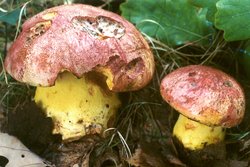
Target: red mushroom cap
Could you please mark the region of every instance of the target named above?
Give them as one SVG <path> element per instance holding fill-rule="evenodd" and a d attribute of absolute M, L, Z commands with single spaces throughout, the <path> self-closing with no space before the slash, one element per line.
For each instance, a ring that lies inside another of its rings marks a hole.
<path fill-rule="evenodd" d="M 113 91 L 120 91 L 135 90 L 145 86 L 151 80 L 154 70 L 154 62 L 152 53 L 148 44 L 136 28 L 130 23 L 118 15 L 95 7 L 79 4 L 72 5 L 64 5 L 48 9 L 32 17 L 23 24 L 22 31 L 9 50 L 5 62 L 5 67 L 8 73 L 17 80 L 23 82 L 36 86 L 50 86 L 54 84 L 59 73 L 65 70 L 69 71 L 78 77 L 80 77 L 85 73 L 92 71 L 100 71 L 99 68 L 103 68 L 107 69 L 112 73 Z"/>
<path fill-rule="evenodd" d="M 240 123 L 244 115 L 245 109 L 245 100 L 244 93 L 240 85 L 231 77 L 225 73 L 219 70 L 210 67 L 199 65 L 192 65 L 190 66 L 182 67 L 165 76 L 161 83 L 161 94 L 164 99 L 168 103 L 179 112 L 185 116 L 191 119 L 210 126 L 220 126 L 229 128 L 235 126 Z"/>

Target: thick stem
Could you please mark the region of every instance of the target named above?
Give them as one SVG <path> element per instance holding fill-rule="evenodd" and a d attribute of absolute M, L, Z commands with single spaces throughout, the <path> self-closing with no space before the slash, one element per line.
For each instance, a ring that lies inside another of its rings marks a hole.
<path fill-rule="evenodd" d="M 200 123 L 193 121 L 182 115 L 180 115 L 174 127 L 173 131 L 173 135 L 177 137 L 178 140 L 182 143 L 185 148 L 192 150 L 196 150 L 204 148 L 204 146 L 211 144 L 215 144 L 224 140 L 225 134 L 225 130 L 221 127 L 210 127 Z"/>
<path fill-rule="evenodd" d="M 35 96 L 34 98 L 36 103 L 41 105 L 45 112 L 47 116 L 51 117 L 54 123 L 54 128 L 53 133 L 62 135 L 63 140 L 75 140 L 87 134 L 92 133 L 101 133 L 103 129 L 107 128 L 114 118 L 116 112 L 121 103 L 118 97 L 118 95 L 107 90 L 102 89 L 98 84 L 91 80 L 86 77 L 79 79 L 69 72 L 65 72 L 59 75 L 54 86 L 50 87 L 37 87 Z"/>

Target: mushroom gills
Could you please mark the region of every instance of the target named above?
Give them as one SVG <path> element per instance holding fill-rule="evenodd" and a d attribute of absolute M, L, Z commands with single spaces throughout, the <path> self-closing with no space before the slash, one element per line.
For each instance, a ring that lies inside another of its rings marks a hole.
<path fill-rule="evenodd" d="M 210 127 L 208 126 L 192 120 L 180 114 L 178 119 L 174 127 L 173 131 L 173 135 L 182 143 L 185 148 L 192 150 L 196 150 L 203 149 L 206 145 L 215 144 L 220 142 L 224 140 L 225 135 L 225 131 L 224 128 L 219 126 L 215 127 Z"/>
<path fill-rule="evenodd" d="M 96 83 L 89 79 L 85 76 L 79 79 L 71 73 L 67 72 L 62 72 L 58 77 L 56 81 L 54 86 L 50 87 L 37 87 L 34 99 L 37 104 L 41 106 L 44 110 L 47 116 L 52 118 L 54 125 L 53 134 L 61 134 L 64 141 L 69 140 L 76 140 L 83 136 L 87 134 L 100 133 L 109 126 L 107 125 L 111 123 L 114 118 L 116 113 L 121 103 L 118 97 L 118 95 L 108 90 L 105 90 Z"/>

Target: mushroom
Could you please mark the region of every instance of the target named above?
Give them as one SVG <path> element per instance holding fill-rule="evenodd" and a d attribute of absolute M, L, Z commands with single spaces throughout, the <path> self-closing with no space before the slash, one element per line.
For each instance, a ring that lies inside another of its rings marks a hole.
<path fill-rule="evenodd" d="M 165 76 L 162 81 L 160 90 L 162 96 L 167 103 L 180 113 L 180 115 L 173 129 L 173 135 L 182 143 L 185 148 L 192 150 L 198 150 L 204 148 L 204 146 L 211 144 L 215 144 L 224 140 L 225 134 L 224 128 L 230 128 L 239 124 L 244 116 L 245 108 L 245 102 L 244 93 L 241 87 L 232 77 L 221 71 L 207 66 L 197 65 L 192 65 L 183 67 L 176 70 Z"/>
<path fill-rule="evenodd" d="M 23 24 L 22 31 L 9 49 L 7 56 L 4 63 L 6 70 L 11 76 L 17 80 L 37 87 L 35 94 L 35 102 L 43 108 L 48 116 L 52 117 L 55 127 L 53 132 L 62 134 L 63 140 L 75 140 L 89 133 L 99 133 L 108 126 L 121 103 L 116 92 L 135 91 L 147 85 L 152 78 L 154 71 L 154 62 L 153 55 L 147 42 L 136 28 L 130 23 L 115 13 L 109 12 L 99 8 L 81 4 L 74 4 L 72 5 L 64 5 L 48 9 L 32 17 Z"/>

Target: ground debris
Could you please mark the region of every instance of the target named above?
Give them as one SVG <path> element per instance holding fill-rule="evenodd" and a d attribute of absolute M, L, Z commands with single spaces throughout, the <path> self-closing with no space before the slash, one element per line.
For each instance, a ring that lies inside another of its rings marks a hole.
<path fill-rule="evenodd" d="M 77 141 L 61 144 L 53 154 L 53 156 L 51 160 L 50 161 L 58 165 L 56 166 L 65 167 L 73 166 L 82 167 L 89 167 L 89 158 L 92 151 L 95 145 L 100 138 L 98 136 L 92 135 L 88 135 L 90 136 L 86 136 Z"/>
<path fill-rule="evenodd" d="M 182 167 L 186 167 L 186 165 L 181 162 L 174 154 L 174 153 L 169 150 L 172 146 L 167 146 L 166 144 L 170 142 L 166 142 L 162 143 L 164 142 L 150 142 L 150 143 L 143 141 L 141 141 L 138 146 L 133 155 L 130 159 L 127 160 L 129 164 L 130 164 L 136 167 L 171 167 L 175 166 Z"/>
<path fill-rule="evenodd" d="M 0 132 L 5 132 L 6 130 L 7 123 L 7 119 L 1 106 L 0 107 Z"/>
<path fill-rule="evenodd" d="M 249 167 L 248 162 L 244 161 L 232 160 L 222 160 L 220 161 L 215 161 L 213 165 L 211 166 L 214 167 Z"/>
<path fill-rule="evenodd" d="M 124 167 L 125 164 L 122 163 L 118 152 L 116 150 L 108 149 L 106 151 L 97 158 L 92 158 L 91 165 L 93 167 L 109 167 L 113 166 L 118 167 Z"/>
<path fill-rule="evenodd" d="M 204 147 L 203 149 L 195 150 L 191 150 L 184 148 L 182 144 L 177 140 L 179 139 L 174 138 L 173 140 L 178 151 L 178 157 L 184 161 L 188 166 L 195 167 L 205 167 L 209 166 L 214 167 L 217 162 L 220 162 L 226 160 L 226 150 L 225 143 L 212 144 Z"/>
<path fill-rule="evenodd" d="M 128 160 L 129 164 L 130 164 L 136 167 L 151 167 L 155 166 L 159 167 L 163 167 L 165 166 L 160 157 L 155 157 L 155 156 L 153 157 L 150 155 L 144 152 L 145 151 L 140 148 L 137 148 L 135 151 L 135 152 L 132 157 Z"/>
<path fill-rule="evenodd" d="M 246 139 L 248 140 L 243 140 L 241 143 L 242 145 L 240 149 L 240 152 L 242 152 L 250 149 L 250 139 Z"/>
<path fill-rule="evenodd" d="M 240 141 L 239 148 L 239 152 L 238 150 L 240 157 L 240 159 L 244 160 L 249 162 L 249 166 L 250 164 L 250 138 L 246 138 L 248 139 L 244 139 Z"/>

